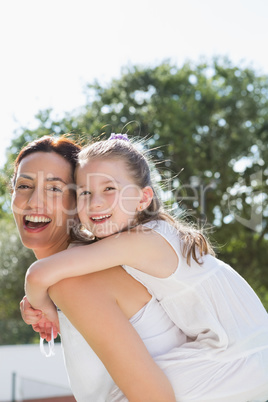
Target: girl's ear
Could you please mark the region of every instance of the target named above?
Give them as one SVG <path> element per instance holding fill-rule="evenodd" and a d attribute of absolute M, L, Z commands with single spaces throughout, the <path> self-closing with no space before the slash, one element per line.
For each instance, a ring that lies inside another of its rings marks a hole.
<path fill-rule="evenodd" d="M 137 211 L 141 212 L 141 211 L 145 209 L 150 205 L 154 195 L 153 190 L 150 186 L 147 186 L 142 189 L 142 194 L 141 198 L 137 207 Z"/>

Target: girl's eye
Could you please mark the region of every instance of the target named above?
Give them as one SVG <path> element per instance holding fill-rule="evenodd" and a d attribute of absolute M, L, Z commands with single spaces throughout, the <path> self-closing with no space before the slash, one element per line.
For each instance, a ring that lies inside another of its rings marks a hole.
<path fill-rule="evenodd" d="M 92 194 L 89 192 L 91 191 L 86 190 L 84 191 L 83 191 L 78 195 L 80 196 L 84 196 Z"/>
<path fill-rule="evenodd" d="M 105 191 L 109 191 L 114 190 L 116 189 L 113 187 L 107 187 L 106 186 Z"/>

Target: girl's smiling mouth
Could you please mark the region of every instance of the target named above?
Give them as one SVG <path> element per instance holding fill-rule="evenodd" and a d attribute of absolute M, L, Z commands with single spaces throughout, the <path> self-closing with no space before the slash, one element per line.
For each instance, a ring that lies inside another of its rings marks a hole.
<path fill-rule="evenodd" d="M 104 222 L 109 219 L 112 215 L 110 214 L 108 215 L 104 215 L 94 216 L 93 218 L 93 215 L 90 219 L 95 223 L 100 223 Z"/>

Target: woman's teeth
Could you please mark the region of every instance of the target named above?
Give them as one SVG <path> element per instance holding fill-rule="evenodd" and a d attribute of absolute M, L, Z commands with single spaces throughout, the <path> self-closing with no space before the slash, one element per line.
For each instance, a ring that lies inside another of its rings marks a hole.
<path fill-rule="evenodd" d="M 51 219 L 44 216 L 35 216 L 27 215 L 26 217 L 25 215 L 25 220 L 28 221 L 36 223 L 46 223 L 51 222 Z"/>

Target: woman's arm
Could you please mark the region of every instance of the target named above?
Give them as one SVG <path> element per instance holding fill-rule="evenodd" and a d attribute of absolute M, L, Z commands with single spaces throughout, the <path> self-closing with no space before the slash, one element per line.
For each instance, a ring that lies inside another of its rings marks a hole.
<path fill-rule="evenodd" d="M 96 274 L 91 274 L 86 276 L 69 279 L 60 282 L 50 288 L 49 292 L 52 299 L 82 335 L 101 360 L 112 377 L 129 401 L 134 402 L 142 401 L 151 402 L 175 402 L 174 392 L 167 378 L 151 357 L 141 339 L 126 317 L 122 312 L 117 302 L 114 288 L 110 280 L 103 281 L 103 276 Z"/>
<path fill-rule="evenodd" d="M 128 265 L 154 276 L 163 277 L 169 276 L 176 268 L 178 264 L 178 258 L 173 249 L 162 236 L 151 230 L 133 230 L 108 237 L 90 245 L 75 247 L 65 251 L 60 252 L 51 256 L 33 263 L 27 272 L 25 286 L 26 294 L 32 306 L 42 310 L 51 306 L 51 302 L 47 294 L 47 289 L 54 284 L 66 278 L 83 275 L 107 269 L 113 266 L 122 265 Z"/>

